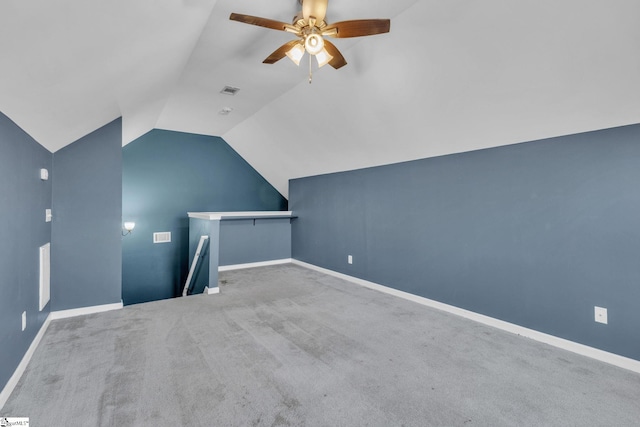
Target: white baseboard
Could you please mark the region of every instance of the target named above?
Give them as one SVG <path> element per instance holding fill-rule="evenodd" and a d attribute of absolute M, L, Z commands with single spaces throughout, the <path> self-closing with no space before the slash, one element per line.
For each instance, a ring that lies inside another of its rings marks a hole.
<path fill-rule="evenodd" d="M 35 351 L 43 337 L 51 321 L 51 314 L 49 314 L 19 364 L 7 383 L 0 393 L 0 410 L 2 409 L 21 378 L 27 367 Z"/>
<path fill-rule="evenodd" d="M 219 272 L 224 271 L 228 271 L 241 269 L 261 267 L 268 266 L 284 264 L 292 263 L 293 260 L 290 258 L 282 259 L 269 261 L 250 263 L 231 265 L 223 266 L 219 266 L 218 269 Z"/>
<path fill-rule="evenodd" d="M 103 305 L 56 311 L 50 313 L 47 317 L 45 321 L 23 357 L 20 363 L 7 383 L 0 394 L 0 408 L 1 410 L 26 369 L 34 353 L 52 320 L 67 318 L 88 314 L 96 313 L 114 310 L 123 308 L 122 300 L 120 303 L 109 304 Z"/>
<path fill-rule="evenodd" d="M 78 316 L 115 310 L 124 308 L 122 300 L 120 303 L 116 303 L 72 309 L 51 312 L 50 316 L 52 320 L 54 320 Z"/>
<path fill-rule="evenodd" d="M 220 288 L 218 287 L 211 288 L 205 287 L 205 289 L 204 293 L 209 294 L 207 295 L 218 294 L 220 293 Z"/>
<path fill-rule="evenodd" d="M 540 342 L 578 354 L 638 373 L 640 373 L 640 361 L 622 356 L 561 338 L 477 313 L 405 292 L 344 274 L 340 273 L 297 260 L 292 260 L 292 263 L 304 267 L 346 280 L 365 287 L 392 295 L 472 320 L 490 326 Z"/>

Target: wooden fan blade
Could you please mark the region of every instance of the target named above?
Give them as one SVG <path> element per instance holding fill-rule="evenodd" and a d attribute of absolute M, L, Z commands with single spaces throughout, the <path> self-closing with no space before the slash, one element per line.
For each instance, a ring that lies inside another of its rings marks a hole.
<path fill-rule="evenodd" d="M 366 36 L 390 32 L 390 19 L 366 19 L 364 20 L 352 20 L 339 22 L 331 24 L 322 30 L 323 35 L 326 35 L 338 38 L 344 38 Z"/>
<path fill-rule="evenodd" d="M 303 0 L 302 5 L 302 13 L 305 21 L 308 22 L 310 17 L 314 17 L 318 23 L 322 23 L 325 18 L 328 4 L 328 0 Z"/>
<path fill-rule="evenodd" d="M 334 44 L 325 39 L 324 42 L 325 48 L 329 54 L 333 57 L 329 63 L 334 69 L 338 69 L 347 64 L 345 59 L 337 48 Z"/>
<path fill-rule="evenodd" d="M 302 42 L 299 40 L 293 40 L 286 43 L 281 46 L 268 56 L 262 63 L 269 64 L 273 64 L 281 59 L 286 56 L 286 53 L 297 44 Z"/>
<path fill-rule="evenodd" d="M 229 19 L 235 21 L 252 25 L 259 26 L 271 29 L 285 31 L 298 32 L 300 30 L 290 24 L 265 18 L 235 13 L 231 13 Z"/>

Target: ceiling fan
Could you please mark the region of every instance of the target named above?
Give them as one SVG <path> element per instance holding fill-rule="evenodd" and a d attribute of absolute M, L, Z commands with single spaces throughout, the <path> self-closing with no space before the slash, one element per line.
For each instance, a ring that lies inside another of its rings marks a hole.
<path fill-rule="evenodd" d="M 298 0 L 303 9 L 294 18 L 291 24 L 270 19 L 235 13 L 230 14 L 230 20 L 277 30 L 286 31 L 299 37 L 295 40 L 285 43 L 268 56 L 262 63 L 272 64 L 287 56 L 298 66 L 305 52 L 316 58 L 319 67 L 329 64 L 336 69 L 348 64 L 335 45 L 324 38 L 326 36 L 337 38 L 347 38 L 373 35 L 390 32 L 390 19 L 369 19 L 344 21 L 328 24 L 325 20 L 328 0 Z"/>

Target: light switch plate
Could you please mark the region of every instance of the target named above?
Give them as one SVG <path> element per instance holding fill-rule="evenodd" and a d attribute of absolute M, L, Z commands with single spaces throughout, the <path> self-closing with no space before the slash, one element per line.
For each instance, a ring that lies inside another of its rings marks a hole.
<path fill-rule="evenodd" d="M 44 168 L 40 169 L 40 179 L 43 180 L 48 180 L 49 176 L 48 170 Z"/>
<path fill-rule="evenodd" d="M 51 222 L 52 220 L 52 210 L 50 209 L 46 209 L 45 214 L 45 221 L 47 222 Z"/>

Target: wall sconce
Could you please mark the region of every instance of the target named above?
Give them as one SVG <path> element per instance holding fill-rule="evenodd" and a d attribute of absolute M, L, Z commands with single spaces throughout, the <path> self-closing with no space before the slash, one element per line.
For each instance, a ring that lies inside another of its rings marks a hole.
<path fill-rule="evenodd" d="M 125 235 L 131 234 L 132 231 L 135 227 L 135 222 L 124 222 L 122 232 L 122 236 L 127 236 Z"/>

